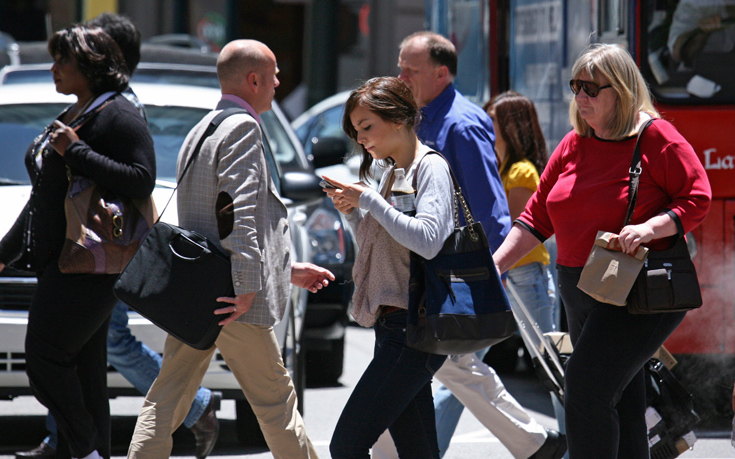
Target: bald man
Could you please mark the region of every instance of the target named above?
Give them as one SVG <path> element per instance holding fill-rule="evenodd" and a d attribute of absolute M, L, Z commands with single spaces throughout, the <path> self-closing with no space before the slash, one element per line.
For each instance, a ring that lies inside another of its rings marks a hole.
<path fill-rule="evenodd" d="M 222 307 L 214 312 L 221 315 L 223 328 L 213 347 L 204 351 L 197 350 L 169 335 L 166 340 L 161 371 L 148 393 L 137 422 L 128 454 L 129 458 L 169 458 L 172 448 L 172 434 L 182 423 L 211 360 L 216 346 L 239 383 L 257 418 L 274 458 L 290 459 L 319 457 L 305 432 L 303 421 L 297 409 L 297 398 L 291 378 L 283 362 L 273 328 L 283 317 L 288 300 L 289 283 L 316 292 L 334 279 L 332 273 L 309 263 L 294 263 L 288 255 L 291 246 L 286 209 L 271 178 L 263 149 L 259 116 L 270 109 L 278 85 L 276 57 L 266 45 L 253 40 L 239 40 L 227 43 L 216 62 L 222 97 L 216 108 L 193 128 L 182 145 L 178 161 L 178 178 L 211 120 L 224 109 L 235 108 L 242 110 L 227 117 L 203 143 L 199 153 L 180 182 L 177 198 L 179 225 L 205 236 L 231 256 L 233 286 L 237 297 L 220 299 Z"/>

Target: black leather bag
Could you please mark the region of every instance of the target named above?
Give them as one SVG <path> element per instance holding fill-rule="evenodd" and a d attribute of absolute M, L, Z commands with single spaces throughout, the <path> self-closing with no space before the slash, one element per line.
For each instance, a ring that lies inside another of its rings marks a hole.
<path fill-rule="evenodd" d="M 431 259 L 426 259 L 415 253 L 411 252 L 411 271 L 409 285 L 409 302 L 407 322 L 407 344 L 410 348 L 434 354 L 452 355 L 472 353 L 504 340 L 516 332 L 517 326 L 505 291 L 494 263 L 485 232 L 479 222 L 475 223 L 453 175 L 455 190 L 455 230 L 447 239 L 438 255 Z M 468 225 L 461 227 L 457 210 L 461 205 Z"/>
<path fill-rule="evenodd" d="M 679 224 L 679 231 L 678 238 L 671 248 L 660 251 L 649 250 L 648 257 L 628 295 L 626 305 L 628 312 L 632 314 L 642 314 L 672 312 L 680 312 L 698 308 L 702 305 L 701 293 L 695 267 L 691 259 L 681 226 Z M 641 163 L 640 140 L 644 131 L 654 120 L 649 120 L 640 130 L 630 167 L 629 204 L 624 226 L 628 224 L 632 216 L 637 199 L 639 179 L 642 170 Z"/>
<path fill-rule="evenodd" d="M 221 252 L 213 243 L 198 233 L 158 221 L 147 235 L 133 257 L 118 278 L 113 288 L 114 293 L 120 300 L 176 338 L 196 349 L 204 350 L 212 347 L 222 328 L 218 323 L 227 316 L 213 314 L 215 310 L 227 305 L 217 302 L 216 297 L 234 297 L 230 258 Z M 215 131 L 218 125 L 227 117 L 235 113 L 243 113 L 244 109 L 227 109 L 215 116 L 198 142 L 178 181 L 180 183 L 199 152 L 204 140 Z"/>
<path fill-rule="evenodd" d="M 671 249 L 660 251 L 649 251 L 646 263 L 639 274 L 632 288 L 627 300 L 627 310 L 633 314 L 642 314 L 668 312 L 679 312 L 698 308 L 703 304 L 697 274 L 684 238 L 680 236 Z"/>
<path fill-rule="evenodd" d="M 157 222 L 141 244 L 140 248 L 115 283 L 114 292 L 119 299 L 170 334 L 194 348 L 202 350 L 211 348 L 221 329 L 219 323 L 225 316 L 215 315 L 213 311 L 226 306 L 216 301 L 219 296 L 234 297 L 229 257 L 225 255 L 203 236 L 195 232 L 162 222 Z"/>

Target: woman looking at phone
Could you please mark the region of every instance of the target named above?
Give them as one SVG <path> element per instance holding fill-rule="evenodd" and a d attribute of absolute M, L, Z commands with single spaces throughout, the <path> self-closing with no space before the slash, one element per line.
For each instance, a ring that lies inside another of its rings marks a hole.
<path fill-rule="evenodd" d="M 323 177 L 340 189 L 324 189 L 337 209 L 345 215 L 355 232 L 359 251 L 353 270 L 355 285 L 352 315 L 360 325 L 374 328 L 376 340 L 373 359 L 357 384 L 338 421 L 330 446 L 332 459 L 367 458 L 373 445 L 386 428 L 390 431 L 400 457 L 420 459 L 439 458 L 431 386 L 432 377 L 445 360 L 445 356 L 416 351 L 405 346 L 411 250 L 430 260 L 438 253 L 453 230 L 453 185 L 447 162 L 420 142 L 414 131 L 420 112 L 409 88 L 397 77 L 373 78 L 351 93 L 346 103 L 342 128 L 357 143 L 362 156 L 360 179 L 370 179 L 370 169 L 374 161 L 384 169 L 379 192 L 362 184 L 347 184 Z M 395 178 L 395 169 L 404 169 L 407 183 L 415 182 L 415 212 L 403 213 L 388 202 Z"/>

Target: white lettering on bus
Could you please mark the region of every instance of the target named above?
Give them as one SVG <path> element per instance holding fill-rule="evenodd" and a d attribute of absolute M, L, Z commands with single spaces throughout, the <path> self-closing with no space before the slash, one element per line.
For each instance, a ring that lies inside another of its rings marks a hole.
<path fill-rule="evenodd" d="M 717 152 L 717 148 L 711 148 L 704 151 L 705 160 L 704 164 L 705 170 L 718 170 L 735 169 L 735 157 L 731 155 L 728 155 L 720 157 L 715 157 L 713 162 L 712 154 Z"/>

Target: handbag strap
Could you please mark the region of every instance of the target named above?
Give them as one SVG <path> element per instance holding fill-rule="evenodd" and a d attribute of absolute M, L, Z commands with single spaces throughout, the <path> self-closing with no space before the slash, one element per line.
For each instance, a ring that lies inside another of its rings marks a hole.
<path fill-rule="evenodd" d="M 623 226 L 624 227 L 628 225 L 632 217 L 637 200 L 639 180 L 642 172 L 641 164 L 642 162 L 642 156 L 640 150 L 640 140 L 644 131 L 653 123 L 654 119 L 652 118 L 642 125 L 642 126 L 639 130 L 629 170 L 628 205 L 625 220 Z"/>
<path fill-rule="evenodd" d="M 215 132 L 218 126 L 228 117 L 237 113 L 249 113 L 248 111 L 242 108 L 228 108 L 223 110 L 212 119 L 204 132 L 200 137 L 180 176 L 177 181 L 176 186 L 170 196 L 166 204 L 156 220 L 156 224 L 160 220 L 164 212 L 165 212 L 189 168 L 199 153 L 204 141 Z"/>
<path fill-rule="evenodd" d="M 415 191 L 417 188 L 417 179 L 419 167 L 424 158 L 430 154 L 436 154 L 446 161 L 453 183 L 454 191 L 453 195 L 454 203 L 454 218 L 455 228 L 460 228 L 459 209 L 461 208 L 464 216 L 466 225 L 467 227 L 472 241 L 476 242 L 479 238 L 474 229 L 475 220 L 472 215 L 470 208 L 463 195 L 460 187 L 451 167 L 447 159 L 440 153 L 431 149 L 420 159 L 413 176 L 412 185 Z"/>

